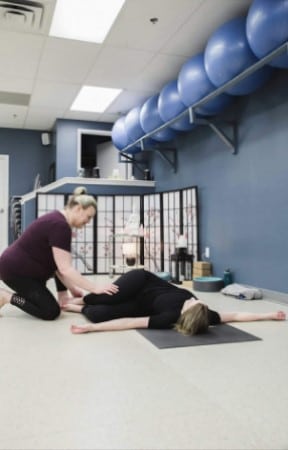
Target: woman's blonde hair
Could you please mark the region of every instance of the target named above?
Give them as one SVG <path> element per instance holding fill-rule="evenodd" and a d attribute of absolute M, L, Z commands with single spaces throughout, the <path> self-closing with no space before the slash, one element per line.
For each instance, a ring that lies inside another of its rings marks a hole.
<path fill-rule="evenodd" d="M 92 206 L 95 210 L 96 212 L 97 207 L 97 203 L 94 197 L 90 195 L 87 195 L 87 190 L 84 186 L 80 186 L 74 189 L 73 195 L 70 196 L 67 203 L 67 208 L 72 208 L 76 205 L 80 205 L 83 209 L 86 209 Z"/>
<path fill-rule="evenodd" d="M 201 303 L 197 303 L 183 313 L 180 316 L 174 327 L 177 331 L 185 335 L 193 335 L 207 332 L 209 327 L 208 314 L 208 308 L 206 304 Z"/>

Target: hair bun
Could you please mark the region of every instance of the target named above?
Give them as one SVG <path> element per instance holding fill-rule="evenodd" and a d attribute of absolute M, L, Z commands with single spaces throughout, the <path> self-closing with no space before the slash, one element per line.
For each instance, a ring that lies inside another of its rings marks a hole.
<path fill-rule="evenodd" d="M 87 194 L 87 190 L 84 186 L 80 186 L 76 188 L 75 188 L 73 192 L 73 194 L 77 196 L 78 195 L 83 195 Z"/>

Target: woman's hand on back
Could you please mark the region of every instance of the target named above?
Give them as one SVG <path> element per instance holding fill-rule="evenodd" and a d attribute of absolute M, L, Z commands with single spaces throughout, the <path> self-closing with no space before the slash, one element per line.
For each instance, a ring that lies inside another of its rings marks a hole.
<path fill-rule="evenodd" d="M 119 291 L 119 287 L 117 285 L 113 284 L 109 284 L 101 287 L 95 287 L 95 289 L 93 289 L 93 293 L 98 294 L 106 294 L 111 295 L 115 294 Z"/>

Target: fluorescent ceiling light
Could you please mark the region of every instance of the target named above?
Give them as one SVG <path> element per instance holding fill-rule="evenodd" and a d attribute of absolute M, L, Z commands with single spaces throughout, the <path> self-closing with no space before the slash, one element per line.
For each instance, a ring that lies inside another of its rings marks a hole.
<path fill-rule="evenodd" d="M 49 35 L 57 37 L 99 43 L 103 42 L 125 1 L 126 0 L 57 0 Z"/>
<path fill-rule="evenodd" d="M 106 109 L 119 94 L 123 90 L 119 89 L 106 88 L 89 86 L 83 86 L 80 91 L 73 103 L 70 109 L 73 111 L 102 112 L 106 110 Z"/>

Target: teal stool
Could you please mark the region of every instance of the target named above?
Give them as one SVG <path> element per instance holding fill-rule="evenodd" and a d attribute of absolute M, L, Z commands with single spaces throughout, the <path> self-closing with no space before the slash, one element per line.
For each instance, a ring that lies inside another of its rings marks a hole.
<path fill-rule="evenodd" d="M 156 275 L 163 280 L 168 281 L 168 282 L 172 280 L 171 274 L 168 272 L 155 272 L 155 276 Z"/>
<path fill-rule="evenodd" d="M 194 290 L 198 291 L 207 292 L 217 292 L 221 290 L 224 286 L 224 282 L 222 278 L 218 277 L 213 277 L 210 276 L 206 277 L 199 277 L 193 278 L 193 286 Z"/>

